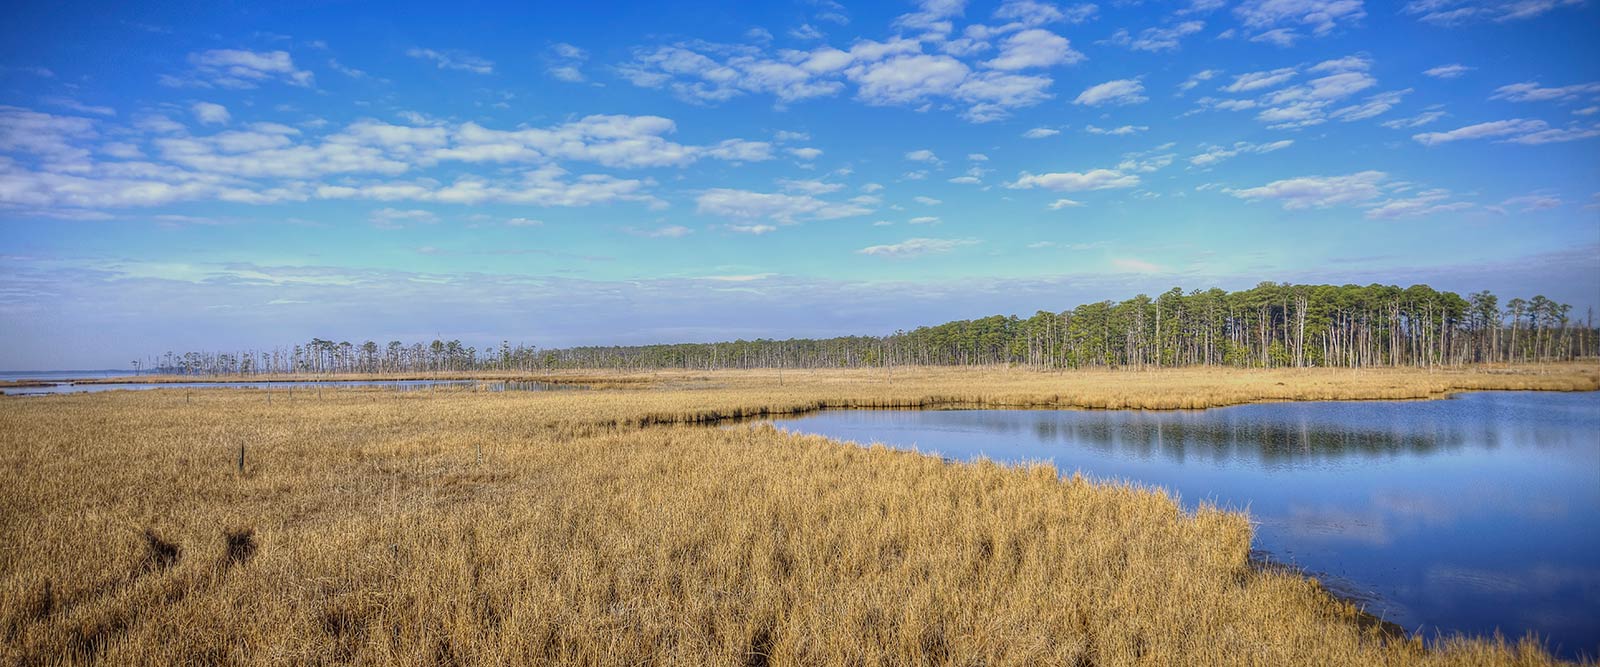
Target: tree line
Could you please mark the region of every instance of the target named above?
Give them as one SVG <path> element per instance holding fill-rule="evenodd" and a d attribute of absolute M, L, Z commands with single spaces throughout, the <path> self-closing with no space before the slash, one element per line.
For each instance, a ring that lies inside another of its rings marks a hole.
<path fill-rule="evenodd" d="M 419 343 L 335 342 L 318 338 L 302 345 L 227 354 L 202 353 L 166 354 L 152 364 L 164 372 L 191 374 L 366 373 L 422 373 L 442 371 L 596 369 L 858 368 L 903 365 L 967 365 L 1014 364 L 1043 369 L 1208 366 L 1255 367 L 1425 367 L 1561 361 L 1594 356 L 1600 339 L 1590 313 L 1576 321 L 1570 307 L 1541 296 L 1504 302 L 1487 290 L 1463 296 L 1425 286 L 1263 284 L 1245 291 L 1171 289 L 1154 297 L 1142 294 L 1120 302 L 1100 301 L 1059 312 L 1039 311 L 1030 317 L 1000 316 L 955 321 L 877 336 L 621 346 L 587 346 L 553 349 L 503 342 L 497 347 L 475 348 L 456 340 Z"/>

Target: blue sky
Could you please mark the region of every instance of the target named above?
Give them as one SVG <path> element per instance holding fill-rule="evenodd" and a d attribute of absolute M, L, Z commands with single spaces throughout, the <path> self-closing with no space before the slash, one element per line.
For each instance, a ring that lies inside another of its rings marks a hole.
<path fill-rule="evenodd" d="M 0 37 L 0 348 L 0 368 L 113 367 L 168 349 L 232 350 L 322 338 L 513 340 L 546 346 L 876 333 L 963 317 L 1051 309 L 1179 286 L 1244 288 L 1263 280 L 1398 283 L 1557 298 L 1583 310 L 1600 302 L 1600 8 L 1575 0 L 1282 0 L 1061 3 L 1025 1 L 619 3 L 249 5 L 222 3 L 26 3 L 13 6 Z"/>

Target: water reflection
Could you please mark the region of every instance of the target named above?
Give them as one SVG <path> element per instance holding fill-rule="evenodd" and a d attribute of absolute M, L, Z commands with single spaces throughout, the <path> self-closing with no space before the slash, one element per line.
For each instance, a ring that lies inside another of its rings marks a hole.
<path fill-rule="evenodd" d="M 911 447 L 956 459 L 1045 460 L 1064 471 L 1164 486 L 1190 506 L 1202 500 L 1249 511 L 1257 526 L 1255 548 L 1316 573 L 1337 590 L 1371 602 L 1368 609 L 1411 629 L 1489 633 L 1498 628 L 1513 638 L 1533 629 L 1566 655 L 1600 653 L 1600 491 L 1600 393 L 1469 393 L 1446 401 L 1259 404 L 1201 411 L 838 411 L 776 421 L 782 427 L 849 440 Z"/>

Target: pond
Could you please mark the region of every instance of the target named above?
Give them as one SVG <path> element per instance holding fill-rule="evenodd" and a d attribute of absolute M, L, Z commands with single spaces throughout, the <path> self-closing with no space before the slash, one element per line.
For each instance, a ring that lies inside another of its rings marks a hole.
<path fill-rule="evenodd" d="M 288 392 L 314 390 L 320 387 L 332 388 L 345 387 L 376 387 L 404 391 L 426 390 L 434 387 L 498 392 L 503 391 L 546 391 L 580 389 L 585 387 L 580 385 L 531 381 L 425 380 L 364 380 L 330 381 L 256 382 L 245 381 L 233 382 L 172 382 L 160 383 L 130 381 L 105 383 L 52 382 L 48 384 L 0 388 L 0 394 L 7 395 L 28 396 L 120 390 L 167 389 L 256 389 Z"/>
<path fill-rule="evenodd" d="M 1600 654 L 1600 393 L 1481 392 L 1435 401 L 1327 402 L 1257 404 L 1194 411 L 964 410 L 888 410 L 830 411 L 772 421 L 781 428 L 862 443 L 879 442 L 963 460 L 985 457 L 1004 462 L 1049 461 L 1064 473 L 1164 486 L 1192 510 L 1201 500 L 1248 511 L 1256 527 L 1254 547 L 1260 557 L 1302 568 L 1339 594 L 1361 601 L 1367 610 L 1412 631 L 1488 634 L 1498 629 L 1513 639 L 1534 630 L 1562 656 Z"/>

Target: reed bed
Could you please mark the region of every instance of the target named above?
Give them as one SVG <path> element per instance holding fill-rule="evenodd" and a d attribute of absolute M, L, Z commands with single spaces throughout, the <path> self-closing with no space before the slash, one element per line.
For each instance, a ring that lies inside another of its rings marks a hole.
<path fill-rule="evenodd" d="M 1420 638 L 1400 636 L 1298 574 L 1251 567 L 1247 517 L 1207 507 L 1188 513 L 1162 491 L 1062 477 L 1051 467 L 960 464 L 882 447 L 862 448 L 751 424 L 712 429 L 692 422 L 838 406 L 977 405 L 1172 408 L 1266 400 L 1435 397 L 1465 389 L 1600 389 L 1600 368 L 1570 365 L 1495 372 L 1186 371 L 1046 374 L 1010 371 L 791 372 L 744 372 L 642 374 L 627 388 L 570 392 L 391 391 L 371 387 L 286 394 L 244 389 L 129 391 L 0 399 L 0 658 L 6 664 L 153 664 L 1038 665 L 1555 665 L 1536 640 L 1454 637 L 1425 648 Z"/>

